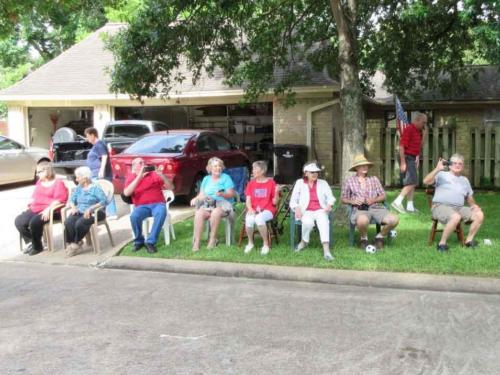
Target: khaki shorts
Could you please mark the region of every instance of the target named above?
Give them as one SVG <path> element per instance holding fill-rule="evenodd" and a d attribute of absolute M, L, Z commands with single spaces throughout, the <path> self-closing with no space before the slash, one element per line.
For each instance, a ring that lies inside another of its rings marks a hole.
<path fill-rule="evenodd" d="M 453 213 L 459 213 L 463 221 L 467 223 L 471 221 L 472 213 L 471 209 L 468 207 L 456 207 L 443 204 L 434 204 L 431 211 L 432 213 L 432 218 L 438 221 L 443 224 L 446 224 Z"/>
<path fill-rule="evenodd" d="M 367 211 L 363 210 L 359 210 L 354 207 L 350 219 L 352 224 L 356 225 L 357 217 L 360 215 L 364 215 L 368 217 L 370 222 L 374 221 L 377 224 L 382 224 L 384 219 L 390 214 L 389 210 L 383 207 L 377 208 L 370 208 Z"/>

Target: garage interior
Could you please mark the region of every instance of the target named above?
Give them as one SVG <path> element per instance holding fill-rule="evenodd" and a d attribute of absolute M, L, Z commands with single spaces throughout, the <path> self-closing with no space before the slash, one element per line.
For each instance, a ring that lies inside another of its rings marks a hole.
<path fill-rule="evenodd" d="M 236 104 L 220 105 L 188 106 L 154 107 L 115 107 L 115 120 L 136 119 L 155 120 L 165 122 L 173 129 L 208 129 L 216 131 L 224 135 L 234 144 L 246 152 L 251 161 L 260 160 L 267 160 L 270 164 L 268 169 L 272 170 L 273 118 L 273 107 L 271 102 L 266 102 L 248 105 L 244 107 Z"/>
<path fill-rule="evenodd" d="M 273 140 L 273 106 L 271 102 L 265 102 L 242 106 L 235 104 L 188 106 L 146 106 L 114 107 L 114 120 L 137 119 L 162 121 L 167 124 L 173 129 L 208 129 L 216 131 L 224 135 L 234 144 L 246 152 L 251 161 L 260 160 L 267 160 L 270 164 L 268 169 L 272 170 L 273 156 L 272 150 Z M 70 126 L 82 135 L 85 128 L 93 125 L 93 107 L 51 107 L 37 108 L 31 107 L 28 111 L 30 139 L 31 145 L 45 148 L 49 147 L 50 139 L 55 130 L 61 127 Z"/>
<path fill-rule="evenodd" d="M 83 130 L 87 127 L 93 126 L 93 107 L 46 107 L 42 108 L 28 108 L 29 132 L 30 145 L 45 148 L 49 148 L 50 140 L 56 129 L 67 126 L 72 127 L 79 134 L 83 134 Z"/>

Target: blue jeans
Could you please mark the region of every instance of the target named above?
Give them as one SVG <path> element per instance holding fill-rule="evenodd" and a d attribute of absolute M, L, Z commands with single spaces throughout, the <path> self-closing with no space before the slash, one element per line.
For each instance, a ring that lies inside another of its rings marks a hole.
<path fill-rule="evenodd" d="M 146 241 L 149 244 L 155 245 L 164 224 L 166 218 L 167 212 L 165 203 L 154 203 L 137 206 L 135 206 L 133 211 L 130 215 L 131 226 L 134 234 L 134 245 L 142 244 L 145 242 L 142 230 L 142 224 L 144 220 L 149 217 L 153 217 L 153 225 Z"/>

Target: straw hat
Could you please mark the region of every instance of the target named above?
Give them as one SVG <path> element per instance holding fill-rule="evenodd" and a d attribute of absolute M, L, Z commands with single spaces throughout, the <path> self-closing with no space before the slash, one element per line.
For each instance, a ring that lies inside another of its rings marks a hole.
<path fill-rule="evenodd" d="M 355 156 L 354 161 L 352 167 L 348 170 L 353 172 L 357 170 L 355 169 L 360 166 L 367 165 L 371 168 L 374 164 L 366 159 L 364 155 L 362 154 L 360 154 Z"/>

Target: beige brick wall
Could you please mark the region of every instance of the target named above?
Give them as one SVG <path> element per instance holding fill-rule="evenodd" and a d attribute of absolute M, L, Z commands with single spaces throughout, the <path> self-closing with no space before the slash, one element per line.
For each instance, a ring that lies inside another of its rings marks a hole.
<path fill-rule="evenodd" d="M 307 140 L 307 112 L 310 108 L 332 100 L 331 98 L 315 98 L 313 99 L 298 99 L 296 104 L 292 107 L 286 108 L 277 100 L 273 104 L 274 143 L 278 144 L 306 144 Z M 332 154 L 333 131 L 332 129 L 334 112 L 332 106 L 325 109 L 314 112 L 312 117 L 313 139 L 320 163 L 325 166 L 325 178 L 331 183 L 333 179 L 333 158 Z M 314 158 L 314 153 L 311 149 L 311 157 Z"/>

